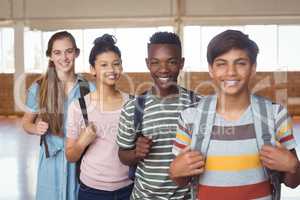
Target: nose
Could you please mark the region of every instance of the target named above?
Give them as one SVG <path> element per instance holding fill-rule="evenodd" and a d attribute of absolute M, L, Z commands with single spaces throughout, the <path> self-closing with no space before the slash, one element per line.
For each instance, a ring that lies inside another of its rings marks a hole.
<path fill-rule="evenodd" d="M 66 55 L 69 53 L 65 52 L 63 54 L 62 52 L 62 57 L 64 60 L 67 59 L 68 56 Z"/>
<path fill-rule="evenodd" d="M 234 64 L 229 64 L 227 70 L 227 74 L 232 76 L 235 75 L 236 75 L 237 71 L 236 65 Z"/>
<path fill-rule="evenodd" d="M 159 72 L 163 73 L 164 72 L 168 72 L 169 70 L 167 62 L 161 62 L 159 68 Z"/>

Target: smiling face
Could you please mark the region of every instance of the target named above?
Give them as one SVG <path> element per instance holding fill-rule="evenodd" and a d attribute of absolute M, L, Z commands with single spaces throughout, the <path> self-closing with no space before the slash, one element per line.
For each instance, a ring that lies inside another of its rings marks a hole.
<path fill-rule="evenodd" d="M 53 62 L 58 73 L 68 73 L 74 71 L 75 62 L 75 58 L 78 57 L 79 52 L 76 52 L 76 50 L 73 44 L 69 38 L 65 37 L 65 38 L 55 40 L 53 43 L 52 49 L 50 57 L 50 60 Z"/>
<path fill-rule="evenodd" d="M 109 52 L 104 52 L 97 55 L 94 63 L 96 63 L 91 68 L 92 73 L 96 76 L 97 81 L 102 84 L 110 86 L 114 86 L 116 83 L 120 78 L 122 71 L 122 64 L 121 59 L 117 54 L 112 51 L 107 51 Z"/>
<path fill-rule="evenodd" d="M 219 89 L 221 94 L 229 96 L 235 96 L 240 95 L 243 93 L 249 93 L 248 85 L 251 78 L 255 75 L 256 69 L 256 64 L 251 64 L 249 57 L 245 51 L 241 49 L 231 49 L 231 50 L 215 58 L 213 62 L 209 67 L 209 73 L 214 82 Z"/>
<path fill-rule="evenodd" d="M 177 79 L 180 71 L 183 67 L 184 63 L 184 58 L 181 57 L 181 53 L 179 47 L 173 44 L 150 44 L 148 48 L 148 58 L 146 59 L 146 63 L 152 77 L 157 88 L 158 88 L 161 95 L 168 94 L 172 93 L 173 89 L 177 87 Z"/>

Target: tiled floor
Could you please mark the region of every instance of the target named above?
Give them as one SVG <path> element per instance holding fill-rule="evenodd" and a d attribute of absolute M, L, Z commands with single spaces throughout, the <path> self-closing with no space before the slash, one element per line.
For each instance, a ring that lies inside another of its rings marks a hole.
<path fill-rule="evenodd" d="M 33 200 L 35 191 L 37 167 L 37 161 L 39 145 L 39 137 L 27 135 L 21 128 L 20 119 L 16 118 L 0 118 L 0 200 Z M 300 200 L 300 186 L 296 189 L 292 190 L 284 187 L 282 192 L 283 200 Z M 295 124 L 295 135 L 299 145 L 300 143 L 300 121 Z M 299 158 L 300 156 L 300 144 L 297 150 Z"/>

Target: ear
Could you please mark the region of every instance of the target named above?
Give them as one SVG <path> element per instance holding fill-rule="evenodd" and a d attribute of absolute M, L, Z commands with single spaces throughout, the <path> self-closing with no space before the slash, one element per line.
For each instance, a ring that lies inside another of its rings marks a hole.
<path fill-rule="evenodd" d="M 251 68 L 251 73 L 250 78 L 254 78 L 254 77 L 256 74 L 256 70 L 257 64 L 256 63 L 252 65 Z"/>
<path fill-rule="evenodd" d="M 78 48 L 76 50 L 75 48 L 76 59 L 80 54 L 80 49 Z"/>
<path fill-rule="evenodd" d="M 150 62 L 148 58 L 145 58 L 145 61 L 148 69 L 150 70 L 150 67 L 149 62 Z"/>
<path fill-rule="evenodd" d="M 180 70 L 182 70 L 184 66 L 185 60 L 185 58 L 183 56 L 180 61 Z"/>
<path fill-rule="evenodd" d="M 212 65 L 209 64 L 208 69 L 209 67 L 209 75 L 213 80 L 213 72 Z"/>
<path fill-rule="evenodd" d="M 92 75 L 96 77 L 96 72 L 95 67 L 91 66 L 90 67 L 90 71 Z"/>

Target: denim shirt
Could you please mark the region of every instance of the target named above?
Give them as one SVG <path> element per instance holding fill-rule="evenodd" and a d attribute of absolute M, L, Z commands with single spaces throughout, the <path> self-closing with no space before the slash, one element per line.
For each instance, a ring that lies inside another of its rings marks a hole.
<path fill-rule="evenodd" d="M 64 103 L 64 124 L 63 129 L 64 133 L 64 137 L 56 136 L 48 132 L 46 134 L 46 139 L 48 146 L 49 154 L 50 158 L 46 158 L 44 145 L 41 145 L 39 159 L 37 181 L 36 196 L 36 200 L 76 200 L 79 186 L 78 181 L 76 175 L 76 164 L 68 162 L 65 155 L 65 134 L 66 136 L 65 124 L 67 116 L 68 107 L 72 101 L 77 99 L 80 97 L 80 93 L 78 81 L 83 79 L 78 75 L 75 85 L 69 93 L 67 98 Z M 32 113 L 38 113 L 38 100 L 39 84 L 35 82 L 31 86 L 28 91 L 27 99 L 26 104 Z M 91 92 L 95 90 L 95 85 L 89 82 Z"/>

